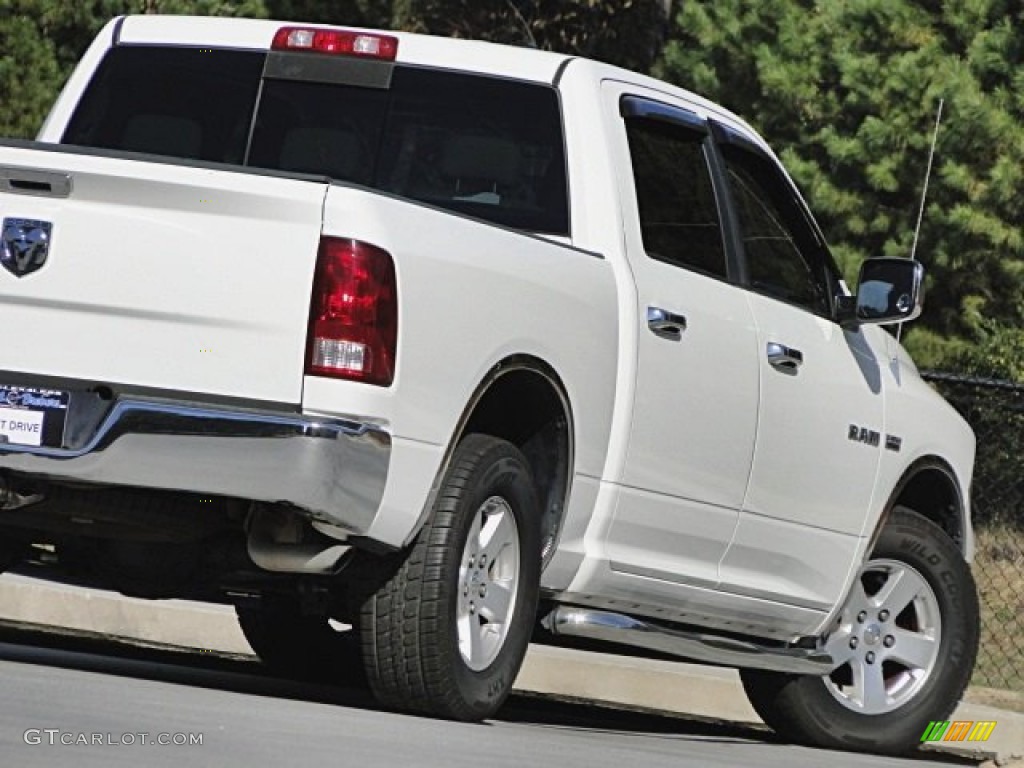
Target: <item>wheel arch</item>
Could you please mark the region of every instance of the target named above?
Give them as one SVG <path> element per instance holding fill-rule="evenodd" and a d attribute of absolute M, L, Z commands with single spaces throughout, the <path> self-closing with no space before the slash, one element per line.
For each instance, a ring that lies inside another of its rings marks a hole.
<path fill-rule="evenodd" d="M 515 355 L 504 358 L 493 366 L 475 389 L 455 426 L 422 513 L 408 540 L 415 538 L 428 515 L 457 445 L 467 434 L 482 433 L 507 440 L 518 447 L 528 459 L 542 507 L 542 564 L 546 565 L 556 548 L 571 488 L 575 449 L 575 428 L 570 400 L 564 383 L 554 368 L 544 361 L 531 355 Z"/>
<path fill-rule="evenodd" d="M 895 507 L 900 506 L 909 507 L 934 523 L 947 533 L 967 560 L 971 560 L 973 545 L 968 504 L 956 474 L 948 462 L 937 456 L 926 456 L 916 460 L 906 469 L 891 493 L 874 531 L 867 551 L 869 555 Z"/>
<path fill-rule="evenodd" d="M 950 464 L 938 456 L 931 455 L 916 459 L 906 468 L 893 488 L 877 521 L 859 562 L 855 563 L 849 574 L 840 600 L 818 627 L 817 634 L 829 627 L 839 613 L 857 574 L 870 557 L 895 508 L 901 506 L 909 507 L 937 525 L 948 534 L 964 558 L 969 562 L 973 554 L 973 537 L 968 516 L 968 507 L 958 479 Z"/>

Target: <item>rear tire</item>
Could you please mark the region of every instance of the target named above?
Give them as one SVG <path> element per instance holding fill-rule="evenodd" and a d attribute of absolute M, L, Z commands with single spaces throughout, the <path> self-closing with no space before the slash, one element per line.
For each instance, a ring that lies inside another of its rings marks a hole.
<path fill-rule="evenodd" d="M 0 573 L 3 573 L 25 561 L 29 556 L 31 552 L 31 546 L 26 542 L 13 539 L 0 539 Z"/>
<path fill-rule="evenodd" d="M 474 722 L 492 716 L 506 699 L 521 665 L 536 618 L 540 564 L 539 507 L 528 463 L 516 446 L 492 436 L 469 435 L 458 445 L 428 521 L 393 574 L 366 599 L 362 611 L 363 655 L 371 688 L 381 703 L 394 709 Z"/>
<path fill-rule="evenodd" d="M 812 746 L 894 754 L 907 753 L 917 746 L 930 720 L 945 720 L 958 703 L 973 670 L 979 640 L 979 607 L 974 579 L 958 548 L 940 528 L 910 509 L 897 506 L 845 603 L 824 648 L 842 664 L 828 676 L 821 678 L 755 670 L 740 670 L 741 678 L 749 700 L 762 719 L 785 739 Z"/>

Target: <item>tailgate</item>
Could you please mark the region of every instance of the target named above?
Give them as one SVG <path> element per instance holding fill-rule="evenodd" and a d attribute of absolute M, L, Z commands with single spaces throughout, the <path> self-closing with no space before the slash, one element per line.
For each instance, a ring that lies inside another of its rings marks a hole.
<path fill-rule="evenodd" d="M 308 312 L 326 184 L 212 168 L 0 146 L 0 209 L 6 241 L 22 236 L 20 266 L 0 268 L 0 316 L 4 329 L 0 370 L 292 403 L 300 402 Z M 39 265 L 27 257 L 25 241 L 46 228 L 38 222 L 50 223 L 49 248 L 41 267 L 19 277 L 14 273 Z"/>

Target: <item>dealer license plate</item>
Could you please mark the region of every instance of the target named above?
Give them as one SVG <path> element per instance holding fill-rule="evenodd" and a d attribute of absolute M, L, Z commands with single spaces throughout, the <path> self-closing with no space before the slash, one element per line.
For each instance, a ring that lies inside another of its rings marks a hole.
<path fill-rule="evenodd" d="M 0 385 L 0 444 L 4 443 L 31 446 L 61 447 L 67 412 L 70 401 L 70 393 L 56 390 Z"/>

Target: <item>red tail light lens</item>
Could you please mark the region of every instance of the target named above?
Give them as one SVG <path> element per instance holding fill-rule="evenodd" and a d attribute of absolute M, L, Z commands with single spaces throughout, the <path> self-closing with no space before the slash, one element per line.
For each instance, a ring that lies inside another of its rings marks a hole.
<path fill-rule="evenodd" d="M 320 244 L 311 304 L 306 367 L 306 374 L 357 380 L 383 386 L 391 385 L 394 375 L 398 324 L 397 289 L 393 259 L 387 251 L 356 240 L 324 237 Z"/>
<path fill-rule="evenodd" d="M 299 51 L 370 58 L 388 61 L 394 61 L 397 55 L 398 39 L 394 36 L 342 30 L 295 27 L 283 27 L 277 31 L 273 39 L 271 49 L 277 51 Z"/>

